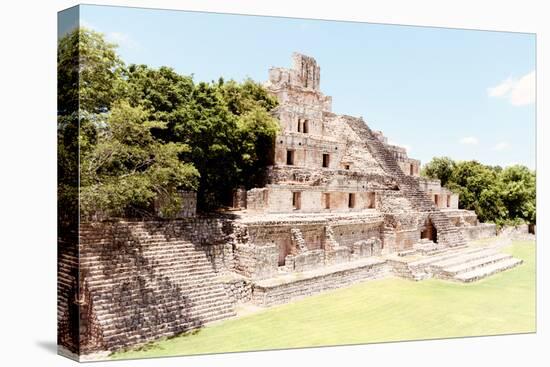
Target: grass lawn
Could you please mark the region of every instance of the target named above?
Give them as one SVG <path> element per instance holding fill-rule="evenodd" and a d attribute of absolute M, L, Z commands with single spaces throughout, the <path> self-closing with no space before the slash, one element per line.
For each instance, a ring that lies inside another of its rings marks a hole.
<path fill-rule="evenodd" d="M 225 321 L 202 329 L 194 334 L 184 335 L 155 342 L 141 349 L 111 355 L 116 359 L 228 352 L 330 345 L 366 343 L 467 336 L 533 332 L 536 328 L 535 309 L 535 241 L 516 241 L 502 250 L 524 260 L 520 266 L 471 284 L 462 284 L 432 279 L 418 282 L 395 278 L 372 281 L 329 292 L 239 318 Z"/>

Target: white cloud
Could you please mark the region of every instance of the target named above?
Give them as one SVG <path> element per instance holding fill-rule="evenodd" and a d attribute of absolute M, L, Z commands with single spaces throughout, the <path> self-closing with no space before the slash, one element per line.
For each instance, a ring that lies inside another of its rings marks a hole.
<path fill-rule="evenodd" d="M 139 43 L 133 39 L 128 35 L 124 33 L 118 32 L 110 32 L 105 35 L 107 39 L 111 42 L 116 43 L 118 46 L 130 49 L 139 49 L 140 47 Z"/>
<path fill-rule="evenodd" d="M 503 141 L 496 144 L 493 148 L 493 150 L 498 151 L 506 150 L 506 149 L 510 148 L 510 144 L 507 142 Z"/>
<path fill-rule="evenodd" d="M 469 137 L 465 137 L 459 140 L 460 144 L 467 145 L 476 145 L 480 142 L 479 141 L 476 137 L 472 136 L 467 136 Z"/>
<path fill-rule="evenodd" d="M 505 98 L 514 106 L 522 106 L 531 104 L 535 102 L 536 88 L 536 75 L 534 69 L 533 71 L 517 79 L 510 77 L 494 87 L 487 88 L 487 92 L 490 97 Z"/>

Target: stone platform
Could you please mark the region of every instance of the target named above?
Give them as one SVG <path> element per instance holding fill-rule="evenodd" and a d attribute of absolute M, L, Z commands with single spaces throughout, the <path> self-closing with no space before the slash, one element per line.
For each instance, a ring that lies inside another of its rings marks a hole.
<path fill-rule="evenodd" d="M 417 281 L 432 278 L 467 283 L 479 280 L 499 272 L 510 269 L 521 264 L 522 260 L 514 258 L 510 255 L 499 251 L 500 243 L 492 244 L 485 246 L 464 245 L 453 248 L 442 248 L 424 243 L 416 249 L 400 254 L 364 258 L 352 261 L 301 272 L 281 273 L 277 276 L 252 282 L 252 294 L 249 300 L 251 304 L 263 307 L 286 303 L 331 289 L 339 288 L 365 281 L 395 276 Z"/>
<path fill-rule="evenodd" d="M 385 259 L 374 257 L 370 257 L 354 261 L 334 265 L 297 273 L 283 273 L 278 276 L 271 278 L 254 282 L 253 286 L 252 303 L 263 306 L 268 306 L 286 303 L 301 298 L 322 292 L 327 290 L 339 288 L 349 285 L 367 280 L 378 279 L 386 277 L 391 275 L 391 270 Z"/>

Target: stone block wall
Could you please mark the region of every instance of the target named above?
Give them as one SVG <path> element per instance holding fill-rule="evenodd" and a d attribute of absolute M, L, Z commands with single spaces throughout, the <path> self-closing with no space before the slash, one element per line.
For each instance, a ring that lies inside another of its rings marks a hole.
<path fill-rule="evenodd" d="M 284 134 L 277 136 L 275 143 L 275 154 L 274 163 L 278 165 L 289 165 L 287 159 L 287 150 L 294 150 L 292 166 L 303 167 L 313 169 L 336 169 L 341 168 L 341 161 L 345 152 L 345 144 L 329 139 L 324 139 L 321 137 L 315 137 L 308 133 L 300 133 L 296 131 L 291 131 Z M 328 154 L 328 167 L 323 167 L 323 154 Z M 308 126 L 316 126 L 311 121 Z M 299 119 L 296 118 L 296 125 Z"/>
<path fill-rule="evenodd" d="M 183 218 L 194 217 L 196 214 L 197 200 L 197 196 L 196 192 L 190 191 L 182 191 L 178 191 L 181 198 L 181 206 L 179 211 L 171 217 L 176 218 Z M 154 201 L 154 206 L 156 214 L 161 217 L 165 217 L 160 208 L 163 201 L 162 197 L 161 197 Z"/>
<path fill-rule="evenodd" d="M 382 243 L 380 239 L 371 239 L 367 240 L 362 240 L 357 242 L 352 245 L 351 251 L 353 258 L 359 258 L 373 256 L 379 256 L 382 251 Z"/>
<path fill-rule="evenodd" d="M 339 288 L 345 286 L 371 279 L 379 279 L 388 276 L 391 271 L 390 267 L 384 261 L 368 263 L 354 268 L 345 269 L 327 274 L 321 274 L 288 283 L 270 284 L 262 284 L 261 282 L 254 287 L 252 298 L 253 303 L 263 306 L 268 306 L 285 303 L 308 296 L 319 293 L 326 290 Z"/>
<path fill-rule="evenodd" d="M 246 208 L 250 211 L 264 211 L 268 206 L 268 188 L 255 188 L 248 191 L 246 197 Z"/>
<path fill-rule="evenodd" d="M 420 229 L 409 229 L 405 230 L 396 231 L 395 250 L 399 251 L 403 250 L 412 249 L 413 245 L 420 241 Z"/>
<path fill-rule="evenodd" d="M 242 209 L 246 208 L 247 206 L 247 192 L 245 188 L 243 187 L 239 187 L 233 191 L 232 206 L 233 208 Z"/>
<path fill-rule="evenodd" d="M 311 250 L 295 255 L 289 255 L 286 257 L 285 266 L 288 270 L 297 272 L 309 270 L 320 267 L 325 265 L 325 254 L 324 250 Z"/>
<path fill-rule="evenodd" d="M 224 288 L 226 293 L 233 303 L 245 303 L 250 301 L 252 297 L 252 289 L 253 291 L 252 283 L 245 279 L 240 279 L 234 278 L 234 279 L 223 281 Z"/>
<path fill-rule="evenodd" d="M 345 246 L 340 246 L 336 248 L 328 251 L 327 250 L 325 257 L 326 261 L 325 259 L 327 265 L 331 265 L 336 264 L 343 263 L 347 262 L 351 260 L 351 253 L 349 248 Z"/>
<path fill-rule="evenodd" d="M 466 240 L 474 240 L 482 238 L 493 237 L 497 235 L 496 225 L 491 223 L 481 223 L 475 226 L 471 226 L 459 227 L 459 229 L 463 235 Z"/>
<path fill-rule="evenodd" d="M 354 243 L 363 240 L 374 239 L 381 239 L 383 226 L 382 222 L 368 224 L 364 223 L 343 224 L 341 225 L 336 224 L 332 225 L 335 240 L 342 246 L 352 248 Z"/>
<path fill-rule="evenodd" d="M 279 250 L 276 244 L 272 243 L 259 246 L 248 244 L 237 244 L 234 250 L 234 269 L 236 273 L 255 279 L 264 279 L 274 276 L 278 271 L 278 266 Z"/>
<path fill-rule="evenodd" d="M 310 223 L 281 222 L 272 224 L 263 223 L 259 225 L 248 224 L 249 245 L 258 247 L 271 246 L 275 248 L 278 255 L 277 260 L 269 256 L 262 261 L 272 260 L 274 264 L 270 265 L 267 274 L 271 274 L 279 266 L 288 265 L 288 255 L 297 255 L 302 251 L 296 248 L 292 238 L 292 229 L 298 229 L 305 242 L 308 251 L 326 250 L 327 232 L 327 226 L 332 222 L 332 240 L 336 241 L 340 246 L 351 248 L 357 241 L 373 239 L 382 240 L 383 218 L 376 216 L 351 221 L 330 222 L 326 220 Z M 242 266 L 249 270 L 243 270 L 243 274 L 257 273 L 257 270 L 250 270 L 250 267 L 254 267 L 254 254 L 244 245 L 241 255 L 241 248 L 236 250 L 235 261 L 236 267 Z M 290 264 L 293 269 L 295 266 Z"/>
<path fill-rule="evenodd" d="M 266 188 L 249 190 L 247 206 L 250 211 L 256 211 L 270 213 L 321 213 L 344 212 L 359 212 L 368 209 L 375 209 L 377 206 L 377 191 L 365 189 L 365 186 L 355 185 L 350 184 L 349 187 L 341 188 L 337 188 L 327 187 L 323 188 L 315 187 L 309 187 L 302 185 L 270 185 Z M 295 201 L 294 193 L 299 195 Z M 354 196 L 351 199 L 350 194 Z"/>
<path fill-rule="evenodd" d="M 475 226 L 478 224 L 478 220 L 477 216 L 474 211 L 458 209 L 453 210 L 445 210 L 445 214 L 453 225 L 458 227 L 467 226 Z"/>
<path fill-rule="evenodd" d="M 506 226 L 502 227 L 498 233 L 501 235 L 507 236 L 524 235 L 529 234 L 529 225 L 527 224 L 519 224 L 521 225 L 513 226 Z"/>

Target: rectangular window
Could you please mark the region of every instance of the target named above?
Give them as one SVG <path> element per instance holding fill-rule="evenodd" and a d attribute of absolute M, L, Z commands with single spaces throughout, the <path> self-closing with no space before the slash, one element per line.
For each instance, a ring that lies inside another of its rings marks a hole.
<path fill-rule="evenodd" d="M 347 164 L 344 166 L 345 170 L 349 170 L 350 169 L 350 165 L 348 164 Z"/>
<path fill-rule="evenodd" d="M 294 165 L 294 151 L 292 150 L 287 150 L 287 165 Z"/>
<path fill-rule="evenodd" d="M 350 208 L 354 208 L 355 206 L 355 194 L 353 193 L 349 193 L 348 200 L 348 207 Z"/>
<path fill-rule="evenodd" d="M 369 209 L 374 209 L 375 207 L 375 198 L 376 200 L 375 194 L 374 192 L 370 192 L 368 193 L 367 194 L 367 199 L 366 208 Z"/>
<path fill-rule="evenodd" d="M 330 209 L 330 195 L 329 193 L 325 193 L 323 194 L 324 200 L 324 205 L 325 209 Z"/>
<path fill-rule="evenodd" d="M 410 174 L 411 176 L 414 175 L 414 165 L 412 164 L 410 164 Z"/>
<path fill-rule="evenodd" d="M 302 131 L 302 120 L 300 119 L 298 119 L 298 122 L 297 131 L 300 132 Z"/>
<path fill-rule="evenodd" d="M 301 206 L 301 193 L 299 192 L 293 192 L 292 195 L 292 205 L 294 210 L 299 210 Z"/>
<path fill-rule="evenodd" d="M 303 123 L 302 129 L 303 133 L 307 134 L 309 129 L 309 127 L 308 120 L 304 120 Z"/>
<path fill-rule="evenodd" d="M 329 161 L 330 159 L 329 154 L 323 154 L 323 160 L 322 167 L 326 168 L 329 167 Z"/>
<path fill-rule="evenodd" d="M 439 207 L 439 195 L 435 194 L 434 197 L 434 202 L 436 207 Z"/>
<path fill-rule="evenodd" d="M 448 195 L 447 198 L 447 207 L 450 208 L 451 206 L 451 195 Z"/>

